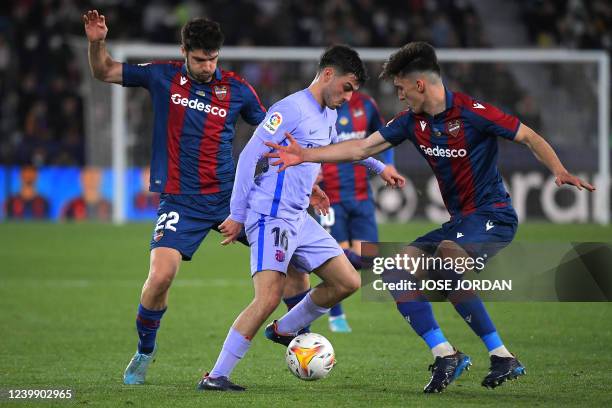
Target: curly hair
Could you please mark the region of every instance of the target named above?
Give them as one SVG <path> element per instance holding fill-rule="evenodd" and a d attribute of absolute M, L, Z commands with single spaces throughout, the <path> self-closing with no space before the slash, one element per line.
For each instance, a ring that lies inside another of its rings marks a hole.
<path fill-rule="evenodd" d="M 186 51 L 200 50 L 209 51 L 219 50 L 224 42 L 224 35 L 221 30 L 219 23 L 205 18 L 194 18 L 186 23 L 181 30 L 181 43 Z"/>
<path fill-rule="evenodd" d="M 330 47 L 321 55 L 318 68 L 319 72 L 324 68 L 328 67 L 332 67 L 338 70 L 341 75 L 352 73 L 354 74 L 359 84 L 362 85 L 367 81 L 368 77 L 366 67 L 356 51 L 350 47 L 345 45 L 334 45 Z"/>
<path fill-rule="evenodd" d="M 387 79 L 397 76 L 403 76 L 415 72 L 433 72 L 439 75 L 441 71 L 438 62 L 435 50 L 431 45 L 425 42 L 412 42 L 405 45 L 391 55 L 387 61 L 383 65 L 380 78 Z"/>

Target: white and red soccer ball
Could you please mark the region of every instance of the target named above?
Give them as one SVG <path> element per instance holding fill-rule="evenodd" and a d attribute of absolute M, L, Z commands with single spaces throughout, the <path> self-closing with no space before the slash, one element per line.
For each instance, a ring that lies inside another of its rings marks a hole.
<path fill-rule="evenodd" d="M 296 336 L 289 345 L 286 352 L 286 360 L 289 370 L 297 377 L 303 380 L 309 381 L 316 380 L 326 377 L 332 369 L 336 363 L 334 350 L 330 342 L 322 335 L 315 333 L 307 333 Z"/>

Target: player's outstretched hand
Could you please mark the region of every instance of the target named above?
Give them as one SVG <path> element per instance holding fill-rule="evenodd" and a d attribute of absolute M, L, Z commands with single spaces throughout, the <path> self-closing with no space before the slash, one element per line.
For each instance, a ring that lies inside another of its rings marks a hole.
<path fill-rule="evenodd" d="M 85 26 L 85 30 L 87 38 L 91 42 L 101 41 L 105 39 L 108 31 L 108 27 L 106 25 L 104 16 L 99 14 L 97 10 L 90 10 L 81 17 Z"/>
<path fill-rule="evenodd" d="M 572 185 L 578 188 L 578 190 L 582 190 L 584 188 L 591 192 L 595 191 L 595 187 L 578 177 L 573 175 L 569 172 L 565 172 L 557 175 L 555 181 L 556 185 L 559 186 L 566 184 Z"/>
<path fill-rule="evenodd" d="M 223 245 L 227 245 L 231 243 L 235 242 L 241 231 L 243 227 L 242 223 L 235 221 L 228 217 L 224 222 L 219 225 L 219 230 L 225 238 L 221 243 Z"/>
<path fill-rule="evenodd" d="M 312 191 L 310 198 L 310 204 L 314 209 L 317 214 L 324 216 L 328 214 L 330 205 L 330 201 L 327 195 L 319 186 L 315 184 Z"/>
<path fill-rule="evenodd" d="M 284 132 L 290 143 L 288 146 L 284 146 L 271 142 L 264 142 L 267 146 L 276 150 L 275 152 L 266 153 L 264 156 L 268 158 L 276 158 L 281 159 L 269 163 L 275 166 L 281 166 L 278 171 L 279 173 L 289 167 L 298 165 L 304 161 L 304 150 L 292 136 L 289 132 Z"/>
<path fill-rule="evenodd" d="M 385 181 L 387 186 L 390 186 L 394 188 L 401 188 L 405 186 L 406 181 L 404 177 L 399 174 L 399 173 L 393 165 L 387 165 L 381 173 L 380 172 L 380 177 Z"/>

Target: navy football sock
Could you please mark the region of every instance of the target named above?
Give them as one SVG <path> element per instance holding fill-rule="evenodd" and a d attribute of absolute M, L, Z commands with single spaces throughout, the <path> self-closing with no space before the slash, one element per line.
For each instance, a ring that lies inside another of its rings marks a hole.
<path fill-rule="evenodd" d="M 340 303 L 338 303 L 331 308 L 329 314 L 331 317 L 335 317 L 340 316 L 344 314 L 342 304 Z"/>
<path fill-rule="evenodd" d="M 345 248 L 343 250 L 346 256 L 353 267 L 357 270 L 363 269 L 363 265 L 362 260 L 360 255 L 349 249 Z"/>
<path fill-rule="evenodd" d="M 413 289 L 391 290 L 389 292 L 394 299 L 398 310 L 413 329 L 426 342 L 431 350 L 438 345 L 448 342 L 438 324 L 433 314 L 432 306 L 425 296 L 419 290 Z M 388 284 L 397 284 L 403 281 L 413 282 L 418 286 L 419 280 L 412 274 L 404 270 L 386 270 L 382 275 L 383 281 Z"/>
<path fill-rule="evenodd" d="M 489 351 L 494 349 L 503 345 L 494 325 L 481 299 L 475 293 L 466 291 L 454 291 L 449 295 L 449 299 L 453 304 L 456 310 L 459 314 L 470 327 L 482 340 Z"/>
<path fill-rule="evenodd" d="M 288 298 L 283 298 L 283 301 L 287 307 L 288 312 L 290 310 L 302 300 L 310 291 L 310 289 L 308 289 L 308 290 Z M 300 334 L 303 333 L 310 332 L 310 325 L 309 325 L 300 330 Z"/>
<path fill-rule="evenodd" d="M 426 299 L 418 301 L 398 302 L 396 305 L 398 310 L 419 336 L 426 342 L 430 349 L 432 349 L 439 344 L 447 342 L 447 340 L 438 325 L 433 313 L 431 305 Z"/>
<path fill-rule="evenodd" d="M 160 321 L 167 308 L 157 311 L 148 310 L 141 304 L 139 304 L 136 322 L 136 326 L 139 338 L 138 348 L 138 352 L 142 354 L 150 354 L 154 349 L 155 345 L 156 335 L 160 325 Z"/>

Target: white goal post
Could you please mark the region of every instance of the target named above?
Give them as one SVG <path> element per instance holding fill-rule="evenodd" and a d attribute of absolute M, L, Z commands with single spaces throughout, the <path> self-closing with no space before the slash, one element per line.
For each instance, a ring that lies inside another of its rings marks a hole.
<path fill-rule="evenodd" d="M 602 51 L 547 50 L 531 49 L 439 49 L 437 52 L 440 62 L 496 62 L 547 63 L 592 63 L 596 65 L 598 72 L 596 88 L 597 94 L 598 171 L 595 183 L 598 189 L 596 193 L 593 218 L 599 224 L 606 225 L 610 224 L 610 142 L 610 63 L 608 54 Z M 113 86 L 111 102 L 112 159 L 113 179 L 113 223 L 122 224 L 126 219 L 126 188 L 124 176 L 127 166 L 127 90 L 120 86 Z M 317 61 L 323 49 L 319 48 L 257 47 L 234 47 L 228 46 L 222 48 L 222 60 L 257 61 L 281 60 L 286 61 Z M 120 61 L 131 59 L 157 59 L 180 58 L 178 45 L 156 45 L 144 43 L 111 43 L 110 48 L 114 59 Z M 357 50 L 364 61 L 384 61 L 395 49 L 358 48 Z"/>

